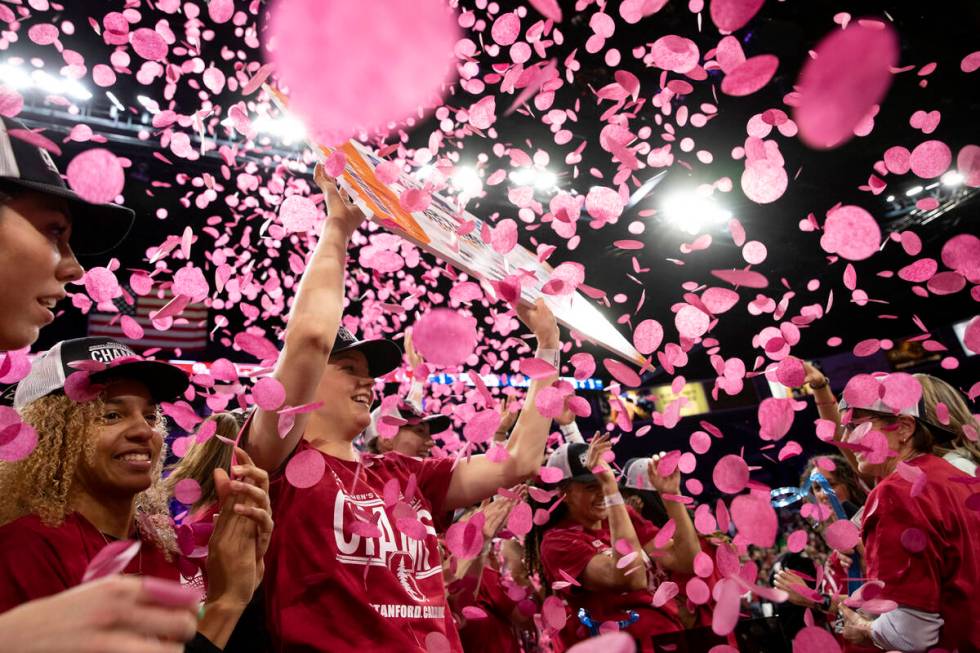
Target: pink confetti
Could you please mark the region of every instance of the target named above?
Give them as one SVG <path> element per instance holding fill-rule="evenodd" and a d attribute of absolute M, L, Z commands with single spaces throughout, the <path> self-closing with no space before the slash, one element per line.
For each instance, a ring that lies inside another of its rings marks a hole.
<path fill-rule="evenodd" d="M 800 529 L 793 532 L 787 537 L 787 546 L 788 550 L 794 553 L 798 553 L 804 549 L 808 542 L 808 531 Z"/>
<path fill-rule="evenodd" d="M 776 369 L 776 378 L 779 382 L 788 387 L 802 387 L 805 377 L 805 372 L 803 364 L 801 360 L 791 356 L 781 360 Z"/>
<path fill-rule="evenodd" d="M 323 454 L 314 449 L 306 449 L 294 455 L 287 464 L 285 471 L 286 480 L 293 486 L 300 489 L 310 488 L 319 483 L 325 472 L 326 463 Z"/>
<path fill-rule="evenodd" d="M 743 592 L 740 587 L 735 581 L 726 578 L 718 581 L 715 587 L 716 604 L 712 614 L 712 631 L 719 636 L 726 636 L 734 630 L 739 618 L 740 598 Z"/>
<path fill-rule="evenodd" d="M 799 631 L 793 640 L 793 653 L 841 653 L 841 648 L 833 634 L 819 626 L 806 626 Z"/>
<path fill-rule="evenodd" d="M 35 429 L 28 424 L 22 422 L 18 413 L 12 408 L 5 406 L 0 406 L 0 460 L 8 462 L 14 462 L 22 460 L 31 454 L 37 446 L 38 435 Z"/>
<path fill-rule="evenodd" d="M 146 28 L 140 28 L 131 33 L 130 40 L 134 50 L 139 56 L 149 61 L 162 61 L 168 56 L 169 48 L 164 38 L 159 33 L 152 29 Z"/>
<path fill-rule="evenodd" d="M 202 490 L 200 484 L 195 479 L 189 478 L 179 480 L 174 486 L 173 491 L 173 497 L 183 504 L 188 506 L 192 505 L 200 499 L 202 495 Z"/>
<path fill-rule="evenodd" d="M 228 22 L 234 14 L 234 0 L 209 0 L 208 5 L 208 14 L 213 23 L 222 24 Z"/>
<path fill-rule="evenodd" d="M 799 101 L 792 114 L 802 141 L 811 147 L 822 149 L 837 147 L 851 138 L 855 128 L 884 97 L 892 81 L 891 69 L 897 64 L 899 52 L 898 40 L 893 29 L 887 25 L 880 29 L 858 23 L 841 30 L 834 30 L 815 47 L 816 56 L 806 61 L 798 81 L 800 92 Z"/>
<path fill-rule="evenodd" d="M 503 219 L 491 231 L 491 245 L 495 251 L 501 254 L 506 254 L 516 247 L 518 240 L 518 230 L 516 221 L 509 219 Z"/>
<path fill-rule="evenodd" d="M 476 520 L 471 519 L 464 522 L 460 521 L 453 524 L 446 530 L 446 545 L 452 555 L 459 560 L 468 560 L 476 558 L 480 554 L 484 541 L 482 527 Z"/>
<path fill-rule="evenodd" d="M 520 501 L 514 507 L 508 517 L 507 524 L 507 529 L 517 536 L 524 536 L 531 530 L 532 524 L 532 507 L 525 501 Z"/>
<path fill-rule="evenodd" d="M 661 343 L 664 335 L 662 326 L 656 320 L 648 319 L 639 323 L 634 330 L 633 335 L 633 341 L 634 345 L 639 352 L 644 355 L 648 355 L 657 350 Z"/>
<path fill-rule="evenodd" d="M 101 578 L 121 573 L 137 555 L 142 545 L 139 540 L 118 540 L 107 544 L 89 561 L 82 578 L 82 584 Z"/>
<path fill-rule="evenodd" d="M 952 160 L 952 154 L 950 149 L 943 141 L 931 140 L 920 144 L 911 152 L 910 163 L 912 172 L 923 179 L 931 179 L 939 176 L 950 167 Z"/>
<path fill-rule="evenodd" d="M 476 328 L 476 319 L 448 309 L 435 309 L 426 313 L 418 320 L 413 328 L 413 341 L 416 348 L 426 361 L 437 365 L 448 366 L 459 365 L 473 353 L 479 337 Z"/>
<path fill-rule="evenodd" d="M 926 533 L 918 528 L 911 527 L 904 530 L 900 537 L 901 545 L 910 553 L 917 554 L 925 550 L 928 544 L 928 539 Z"/>
<path fill-rule="evenodd" d="M 794 416 L 793 399 L 768 397 L 760 403 L 757 410 L 760 427 L 760 436 L 763 440 L 772 441 L 778 441 L 787 434 L 792 424 Z"/>
<path fill-rule="evenodd" d="M 713 470 L 712 479 L 717 489 L 726 494 L 736 494 L 742 491 L 748 483 L 749 477 L 749 468 L 744 459 L 736 455 L 726 455 L 720 459 Z"/>
<path fill-rule="evenodd" d="M 538 473 L 542 482 L 550 484 L 559 482 L 564 478 L 563 473 L 561 469 L 553 467 L 543 466 Z"/>
<path fill-rule="evenodd" d="M 516 42 L 520 34 L 520 18 L 515 12 L 509 12 L 502 15 L 495 20 L 491 28 L 491 35 L 495 43 L 502 46 L 509 46 Z"/>
<path fill-rule="evenodd" d="M 965 73 L 971 73 L 980 68 L 980 50 L 967 55 L 961 60 L 960 67 L 961 71 Z"/>
<path fill-rule="evenodd" d="M 651 52 L 656 66 L 665 70 L 678 73 L 687 73 L 697 66 L 700 54 L 697 45 L 689 39 L 675 35 L 669 35 L 660 38 L 651 45 Z"/>
<path fill-rule="evenodd" d="M 520 361 L 519 368 L 521 373 L 532 379 L 542 379 L 557 374 L 556 368 L 548 362 L 538 358 L 525 358 Z"/>
<path fill-rule="evenodd" d="M 750 288 L 766 288 L 768 285 L 768 281 L 765 276 L 757 272 L 749 270 L 711 270 L 712 275 L 727 282 L 737 286 L 742 286 Z"/>
<path fill-rule="evenodd" d="M 273 343 L 261 336 L 252 333 L 240 332 L 235 335 L 234 340 L 235 345 L 247 353 L 262 361 L 267 361 L 272 362 L 278 359 L 279 351 Z"/>
<path fill-rule="evenodd" d="M 771 79 L 777 70 L 779 63 L 778 57 L 771 55 L 765 54 L 750 58 L 730 71 L 722 80 L 721 89 L 726 95 L 738 97 L 750 95 L 764 87 Z"/>
<path fill-rule="evenodd" d="M 778 523 L 777 516 L 770 503 L 767 490 L 764 496 L 755 493 L 736 496 L 731 502 L 731 515 L 739 534 L 747 543 L 766 548 L 774 546 Z"/>
<path fill-rule="evenodd" d="M 910 374 L 900 372 L 886 376 L 880 383 L 883 390 L 882 401 L 897 412 L 907 408 L 914 407 L 922 397 L 922 386 L 916 377 Z"/>
<path fill-rule="evenodd" d="M 848 260 L 855 261 L 867 259 L 878 251 L 881 241 L 881 233 L 878 224 L 868 212 L 860 207 L 852 205 L 842 205 L 829 212 L 824 227 L 824 233 L 820 241 L 821 247 L 829 253 L 835 253 Z"/>
<path fill-rule="evenodd" d="M 679 594 L 679 587 L 675 582 L 669 581 L 665 581 L 658 586 L 653 598 L 653 605 L 656 607 L 661 607 Z"/>
<path fill-rule="evenodd" d="M 493 436 L 499 426 L 501 419 L 501 415 L 497 410 L 489 409 L 477 413 L 466 422 L 463 429 L 463 434 L 468 442 L 477 443 L 483 443 L 489 441 Z"/>
<path fill-rule="evenodd" d="M 965 186 L 975 188 L 980 187 L 980 147 L 973 145 L 965 145 L 959 152 L 957 156 L 957 167 L 958 171 L 963 177 Z M 2 105 L 2 98 L 0 98 L 0 105 Z M 0 113 L 2 113 L 2 108 L 0 108 Z"/>
<path fill-rule="evenodd" d="M 541 614 L 545 625 L 550 629 L 557 631 L 563 629 L 567 619 L 567 613 L 563 601 L 557 596 L 553 595 L 546 598 L 542 605 Z"/>
<path fill-rule="evenodd" d="M 857 544 L 860 539 L 860 532 L 857 526 L 848 520 L 844 519 L 839 519 L 826 528 L 824 533 L 824 537 L 828 545 L 833 549 L 846 552 L 852 549 Z"/>
<path fill-rule="evenodd" d="M 562 22 L 562 12 L 559 4 L 557 0 L 528 0 L 528 3 L 542 15 L 556 23 Z"/>
<path fill-rule="evenodd" d="M 38 45 L 49 45 L 58 40 L 59 32 L 58 28 L 54 25 L 49 23 L 33 24 L 28 31 L 28 35 L 29 39 Z"/>
<path fill-rule="evenodd" d="M 711 0 L 709 12 L 713 22 L 722 33 L 729 33 L 738 30 L 751 20 L 764 4 L 765 0 Z"/>
<path fill-rule="evenodd" d="M 624 206 L 622 199 L 618 193 L 612 189 L 602 186 L 592 187 L 586 197 L 585 204 L 586 210 L 590 216 L 597 220 L 604 222 L 614 223 L 622 213 Z"/>
<path fill-rule="evenodd" d="M 602 361 L 605 369 L 619 382 L 628 387 L 638 387 L 641 383 L 641 378 L 631 367 L 617 360 L 611 358 L 607 358 Z"/>
<path fill-rule="evenodd" d="M 122 192 L 125 181 L 124 171 L 118 158 L 107 149 L 98 148 L 85 151 L 74 157 L 67 167 L 66 175 L 69 186 L 85 200 L 94 204 L 102 204 L 112 202 Z"/>
<path fill-rule="evenodd" d="M 10 117 L 11 118 L 16 116 L 22 111 L 24 103 L 22 95 L 17 90 L 4 85 L 0 84 L 0 116 Z"/>
<path fill-rule="evenodd" d="M 262 410 L 271 412 L 279 409 L 285 401 L 286 397 L 286 391 L 282 383 L 272 377 L 265 377 L 256 382 L 252 390 L 252 394 L 256 404 Z"/>
<path fill-rule="evenodd" d="M 632 637 L 628 632 L 616 631 L 602 633 L 596 637 L 590 637 L 578 643 L 567 649 L 568 653 L 634 653 L 636 649 L 636 644 Z"/>
<path fill-rule="evenodd" d="M 941 257 L 944 264 L 951 269 L 961 274 L 973 283 L 980 283 L 980 238 L 971 234 L 959 234 L 949 239 L 943 246 L 941 253 Z"/>
<path fill-rule="evenodd" d="M 741 178 L 741 187 L 746 196 L 751 200 L 760 204 L 770 203 L 780 198 L 785 192 L 788 186 L 788 176 L 785 169 L 779 164 L 771 160 L 765 159 L 760 159 L 747 164 Z"/>
<path fill-rule="evenodd" d="M 701 299 L 706 308 L 714 315 L 718 315 L 726 312 L 736 305 L 739 299 L 738 293 L 728 289 L 716 287 L 709 287 L 701 294 Z"/>
<path fill-rule="evenodd" d="M 271 10 L 270 37 L 277 45 L 276 50 L 269 53 L 283 86 L 289 89 L 290 109 L 304 120 L 315 139 L 329 146 L 344 141 L 359 127 L 367 130 L 384 129 L 388 122 L 402 120 L 414 114 L 420 106 L 430 105 L 441 93 L 442 85 L 451 80 L 454 46 L 459 39 L 459 30 L 454 15 L 439 0 L 400 0 L 389 2 L 352 3 L 345 0 L 289 0 L 278 2 Z M 334 51 L 343 53 L 348 65 L 333 69 L 309 53 L 322 50 L 324 42 Z M 397 32 L 412 38 L 391 38 L 392 26 L 397 26 Z"/>

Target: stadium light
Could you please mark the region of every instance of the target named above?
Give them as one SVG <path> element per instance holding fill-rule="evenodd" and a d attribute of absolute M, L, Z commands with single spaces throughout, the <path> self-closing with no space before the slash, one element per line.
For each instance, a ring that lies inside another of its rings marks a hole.
<path fill-rule="evenodd" d="M 713 225 L 725 224 L 731 217 L 731 213 L 722 207 L 712 198 L 690 190 L 676 192 L 666 197 L 662 205 L 663 216 L 667 222 L 676 228 L 686 231 L 692 235 L 700 232 L 703 228 Z"/>

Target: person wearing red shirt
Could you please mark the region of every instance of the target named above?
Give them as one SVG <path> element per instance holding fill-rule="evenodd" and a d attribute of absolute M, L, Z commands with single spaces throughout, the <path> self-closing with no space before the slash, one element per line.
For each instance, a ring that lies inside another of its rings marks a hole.
<path fill-rule="evenodd" d="M 140 358 L 126 346 L 106 338 L 83 338 L 59 342 L 33 362 L 30 374 L 18 383 L 13 402 L 26 423 L 37 432 L 37 447 L 23 459 L 0 466 L 0 612 L 84 583 L 85 573 L 98 553 L 112 542 L 136 538 L 141 546 L 123 572 L 178 581 L 176 538 L 163 493 L 153 491 L 159 488 L 165 427 L 158 403 L 175 400 L 189 386 L 188 378 L 177 366 Z M 221 650 L 261 577 L 260 565 L 272 526 L 264 473 L 252 464 L 234 468 L 235 475 L 253 482 L 231 481 L 223 470 L 214 473 L 223 507 L 210 541 L 208 561 L 208 592 L 194 650 Z M 86 394 L 73 399 L 64 393 Z"/>
<path fill-rule="evenodd" d="M 552 519 L 527 543 L 532 565 L 542 574 L 542 583 L 550 587 L 554 582 L 576 580 L 556 592 L 569 607 L 568 619 L 559 635 L 559 645 L 564 649 L 595 633 L 595 628 L 606 622 L 616 622 L 639 642 L 643 651 L 653 651 L 653 637 L 683 630 L 674 599 L 654 606 L 654 584 L 667 580 L 664 570 L 685 573 L 693 572 L 693 560 L 700 550 L 693 524 L 683 504 L 666 500 L 668 514 L 676 526 L 675 536 L 658 548 L 654 541 L 659 529 L 625 505 L 614 476 L 605 458 L 611 447 L 607 436 L 594 438 L 590 445 L 575 443 L 563 445 L 550 456 L 549 466 L 561 469 L 565 477 L 559 487 L 563 506 L 552 512 Z M 664 496 L 679 495 L 681 478 L 678 469 L 665 478 L 658 473 L 656 460 L 651 460 L 647 470 L 651 486 Z M 539 550 L 530 553 L 535 544 Z"/>
<path fill-rule="evenodd" d="M 68 188 L 47 151 L 11 135 L 11 129 L 29 133 L 21 122 L 0 115 L 0 355 L 29 347 L 38 337 L 40 328 L 54 320 L 53 308 L 66 294 L 66 284 L 79 280 L 84 273 L 75 253 L 91 255 L 110 251 L 127 235 L 136 214 L 122 206 L 90 204 Z M 8 650 L 27 653 L 177 653 L 194 634 L 198 595 L 173 582 L 115 576 L 24 604 L 0 614 L 0 640 Z"/>
<path fill-rule="evenodd" d="M 843 425 L 847 443 L 855 446 L 859 473 L 881 479 L 868 496 L 861 531 L 866 556 L 867 576 L 883 583 L 877 598 L 894 601 L 898 607 L 873 619 L 842 605 L 841 610 L 845 618 L 844 636 L 848 642 L 904 651 L 921 651 L 937 646 L 948 651 L 980 651 L 980 621 L 976 616 L 976 596 L 980 588 L 980 514 L 966 505 L 974 494 L 974 478 L 931 453 L 935 444 L 953 437 L 952 433 L 925 423 L 921 399 L 916 402 L 913 383 L 919 382 L 909 375 L 898 374 L 874 379 L 886 390 L 883 396 L 898 405 L 890 405 L 883 399 L 868 399 L 868 379 L 850 380 L 842 401 Z"/>
<path fill-rule="evenodd" d="M 365 217 L 318 165 L 314 177 L 327 198 L 328 216 L 315 251 L 299 285 L 284 337 L 284 345 L 273 374 L 284 386 L 287 406 L 316 406 L 312 411 L 296 414 L 292 426 L 281 436 L 279 414 L 258 409 L 249 425 L 247 449 L 258 465 L 270 472 L 273 510 L 278 525 L 266 561 L 265 591 L 268 627 L 277 651 L 281 653 L 359 651 L 424 651 L 435 647 L 458 652 L 461 645 L 447 603 L 434 520 L 449 511 L 474 504 L 532 476 L 539 469 L 551 422 L 534 407 L 538 391 L 554 382 L 556 375 L 531 383 L 522 413 L 506 447 L 507 460 L 495 463 L 484 455 L 423 460 L 395 453 L 380 455 L 360 454 L 352 444 L 370 422 L 374 380 L 399 366 L 401 358 L 397 345 L 387 340 L 357 340 L 340 324 L 344 299 L 344 274 L 348 242 Z M 538 338 L 538 355 L 557 366 L 558 330 L 555 318 L 542 299 L 517 312 Z"/>

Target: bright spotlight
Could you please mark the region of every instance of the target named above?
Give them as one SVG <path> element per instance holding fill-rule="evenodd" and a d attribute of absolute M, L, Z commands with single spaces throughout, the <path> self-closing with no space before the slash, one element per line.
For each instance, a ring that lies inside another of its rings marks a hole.
<path fill-rule="evenodd" d="M 257 132 L 267 134 L 276 138 L 282 143 L 288 145 L 298 141 L 305 140 L 307 135 L 304 124 L 299 120 L 289 115 L 285 115 L 273 118 L 267 114 L 261 114 L 251 123 Z"/>
<path fill-rule="evenodd" d="M 0 64 L 0 77 L 3 81 L 4 85 L 18 90 L 27 88 L 33 85 L 33 81 L 30 74 L 20 66 L 9 63 Z"/>
<path fill-rule="evenodd" d="M 551 191 L 555 189 L 557 182 L 557 175 L 551 171 L 546 169 L 536 169 L 532 167 L 522 167 L 510 172 L 508 177 L 512 183 L 518 186 L 534 186 L 537 190 L 544 191 Z"/>
<path fill-rule="evenodd" d="M 482 191 L 483 186 L 482 181 L 476 169 L 469 166 L 457 166 L 451 178 L 452 185 L 458 190 L 460 194 L 470 197 L 474 197 Z"/>
<path fill-rule="evenodd" d="M 920 193 L 924 190 L 923 186 L 918 185 L 909 189 L 905 193 L 907 197 L 911 197 L 916 195 Z"/>
<path fill-rule="evenodd" d="M 557 180 L 557 176 L 552 172 L 548 170 L 542 170 L 537 175 L 534 184 L 537 189 L 547 191 L 552 189 L 556 186 Z"/>
<path fill-rule="evenodd" d="M 886 197 L 886 201 L 888 202 L 892 202 L 895 200 L 895 196 L 893 195 L 889 195 Z"/>
<path fill-rule="evenodd" d="M 961 185 L 964 181 L 963 175 L 957 171 L 950 171 L 941 176 L 941 181 L 944 186 L 951 187 L 955 187 Z"/>
<path fill-rule="evenodd" d="M 722 224 L 728 221 L 731 217 L 731 213 L 719 205 L 713 198 L 690 191 L 679 191 L 665 198 L 662 208 L 663 214 L 667 222 L 679 229 L 684 230 L 693 235 L 698 233 L 706 226 Z"/>
<path fill-rule="evenodd" d="M 533 185 L 536 178 L 536 174 L 533 168 L 524 167 L 510 172 L 508 176 L 511 182 L 519 186 L 526 186 Z"/>

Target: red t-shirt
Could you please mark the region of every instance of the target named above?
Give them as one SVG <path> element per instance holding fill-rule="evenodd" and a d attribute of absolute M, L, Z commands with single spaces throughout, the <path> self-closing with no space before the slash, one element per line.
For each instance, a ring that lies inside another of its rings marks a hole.
<path fill-rule="evenodd" d="M 930 455 L 920 455 L 907 463 L 924 471 L 928 479 L 921 493 L 914 498 L 911 494 L 911 483 L 895 472 L 883 479 L 869 494 L 862 529 L 866 552 L 867 577 L 885 582 L 881 598 L 892 600 L 905 607 L 940 614 L 944 621 L 938 646 L 949 650 L 980 651 L 980 621 L 977 617 L 977 594 L 980 589 L 980 513 L 966 508 L 966 501 L 976 489 L 972 484 L 959 481 L 973 479 L 941 458 Z M 902 535 L 909 529 L 917 529 L 924 535 L 925 547 L 921 552 L 911 553 L 902 545 Z"/>
<path fill-rule="evenodd" d="M 78 513 L 70 513 L 59 527 L 50 527 L 43 524 L 37 515 L 28 515 L 0 527 L 0 613 L 31 600 L 49 596 L 80 584 L 86 568 L 94 556 L 107 545 L 107 540 L 91 523 Z M 179 580 L 179 571 L 175 564 L 166 560 L 163 552 L 154 543 L 144 542 L 139 552 L 123 573 Z"/>
<path fill-rule="evenodd" d="M 654 636 L 682 630 L 675 601 L 671 600 L 659 609 L 652 606 L 653 595 L 649 588 L 635 591 L 621 592 L 613 590 L 587 590 L 582 587 L 570 586 L 556 592 L 566 602 L 570 609 L 566 625 L 559 635 L 562 644 L 567 647 L 587 637 L 588 632 L 578 619 L 579 608 L 585 608 L 595 624 L 607 621 L 620 621 L 628 618 L 628 611 L 635 610 L 640 618 L 627 629 L 628 633 L 645 644 Z M 612 555 L 613 550 L 607 521 L 598 530 L 591 530 L 568 520 L 544 533 L 540 547 L 541 562 L 548 584 L 563 579 L 559 572 L 561 570 L 581 582 L 588 563 L 597 555 Z M 631 507 L 626 507 L 641 545 L 653 540 L 659 529 L 636 513 Z"/>
<path fill-rule="evenodd" d="M 464 627 L 459 630 L 465 653 L 520 653 L 521 649 L 513 624 L 512 615 L 518 604 L 511 598 L 503 585 L 503 578 L 500 573 L 488 566 L 484 566 L 475 605 L 483 609 L 487 614 L 486 618 L 468 619 Z"/>
<path fill-rule="evenodd" d="M 426 651 L 426 637 L 434 632 L 447 638 L 454 653 L 463 650 L 445 596 L 441 557 L 432 515 L 441 514 L 452 476 L 453 458 L 421 460 L 396 453 L 362 456 L 362 466 L 318 451 L 303 439 L 293 454 L 313 450 L 324 457 L 326 471 L 318 483 L 305 490 L 292 486 L 281 472 L 272 475 L 270 492 L 276 525 L 266 557 L 265 587 L 269 629 L 278 653 L 355 650 L 361 653 Z M 410 530 L 415 518 L 425 527 L 424 540 L 410 538 L 398 523 Z M 394 503 L 386 504 L 385 485 L 392 480 L 397 481 L 397 490 Z"/>

